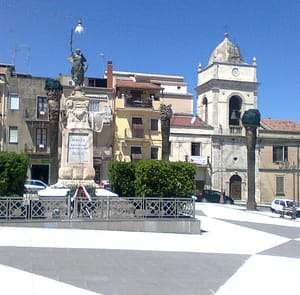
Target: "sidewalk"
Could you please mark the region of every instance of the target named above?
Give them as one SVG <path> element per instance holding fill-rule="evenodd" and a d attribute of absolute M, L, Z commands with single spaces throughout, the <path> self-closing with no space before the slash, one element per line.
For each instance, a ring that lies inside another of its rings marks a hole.
<path fill-rule="evenodd" d="M 17 294 L 21 292 L 27 294 L 50 294 L 57 293 L 118 295 L 125 294 L 135 295 L 148 294 L 217 295 L 254 294 L 285 294 L 296 290 L 300 260 L 300 224 L 299 219 L 280 218 L 268 211 L 246 211 L 243 206 L 196 203 L 197 216 L 201 221 L 202 234 L 196 235 L 109 231 L 94 230 L 8 227 L 0 227 L 0 269 L 2 290 L 10 294 Z M 280 277 L 280 282 L 289 282 L 290 284 L 277 284 Z"/>

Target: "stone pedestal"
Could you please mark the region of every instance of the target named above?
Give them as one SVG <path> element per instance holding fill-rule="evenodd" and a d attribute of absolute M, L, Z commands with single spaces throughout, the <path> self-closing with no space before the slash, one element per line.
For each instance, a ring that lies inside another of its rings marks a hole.
<path fill-rule="evenodd" d="M 85 96 L 83 92 L 79 91 L 74 91 L 71 96 L 69 96 L 66 102 L 67 119 L 67 123 L 62 132 L 62 142 L 61 163 L 59 171 L 59 175 L 58 186 L 64 186 L 77 185 L 81 184 L 91 186 L 95 186 L 94 178 L 95 174 L 93 166 L 93 131 L 89 124 L 88 115 L 89 98 Z"/>

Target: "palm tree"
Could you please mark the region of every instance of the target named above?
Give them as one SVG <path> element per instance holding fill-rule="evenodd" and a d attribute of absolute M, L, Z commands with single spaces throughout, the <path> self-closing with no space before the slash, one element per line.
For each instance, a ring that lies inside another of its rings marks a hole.
<path fill-rule="evenodd" d="M 60 100 L 62 93 L 63 88 L 59 81 L 52 79 L 48 79 L 45 83 L 45 88 L 47 96 L 48 103 L 49 109 L 49 129 L 50 151 L 50 184 L 55 184 L 58 179 L 58 167 L 59 169 L 58 160 L 58 144 L 59 124 Z"/>
<path fill-rule="evenodd" d="M 170 127 L 170 122 L 173 112 L 171 106 L 171 105 L 160 104 L 160 118 L 161 122 L 162 138 L 162 160 L 168 161 L 169 159 L 170 149 L 169 145 Z"/>
<path fill-rule="evenodd" d="M 248 185 L 248 193 L 247 206 L 247 210 L 256 210 L 255 189 L 255 150 L 257 134 L 257 127 L 260 126 L 260 112 L 256 109 L 250 109 L 245 112 L 242 118 L 242 122 L 246 130 L 247 157 L 247 163 Z"/>

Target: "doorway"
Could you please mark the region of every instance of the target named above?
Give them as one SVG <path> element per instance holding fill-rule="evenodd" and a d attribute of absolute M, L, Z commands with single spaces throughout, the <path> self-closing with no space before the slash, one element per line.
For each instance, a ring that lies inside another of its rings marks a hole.
<path fill-rule="evenodd" d="M 49 183 L 49 165 L 37 165 L 33 164 L 31 168 L 31 179 L 40 180 L 41 180 L 47 184 Z"/>
<path fill-rule="evenodd" d="M 241 200 L 241 186 L 242 180 L 240 176 L 238 175 L 233 175 L 230 179 L 230 195 L 232 199 L 237 200 Z"/>

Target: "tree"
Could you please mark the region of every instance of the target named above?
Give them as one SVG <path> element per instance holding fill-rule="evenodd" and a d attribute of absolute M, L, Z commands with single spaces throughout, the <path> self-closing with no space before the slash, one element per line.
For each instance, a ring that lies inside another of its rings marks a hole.
<path fill-rule="evenodd" d="M 170 121 L 173 113 L 172 110 L 171 105 L 160 104 L 160 118 L 161 122 L 162 138 L 162 160 L 168 161 L 169 160 L 170 148 L 169 144 L 170 128 Z"/>
<path fill-rule="evenodd" d="M 24 153 L 19 154 L 12 152 L 0 152 L 0 196 L 4 196 L 23 195 L 24 189 L 24 184 L 27 177 L 27 172 L 30 162 L 29 157 Z"/>
<path fill-rule="evenodd" d="M 58 179 L 58 143 L 59 125 L 60 99 L 62 94 L 63 88 L 59 81 L 52 79 L 48 79 L 45 83 L 45 89 L 47 94 L 47 98 L 49 107 L 49 116 L 50 150 L 50 183 L 55 184 Z"/>

